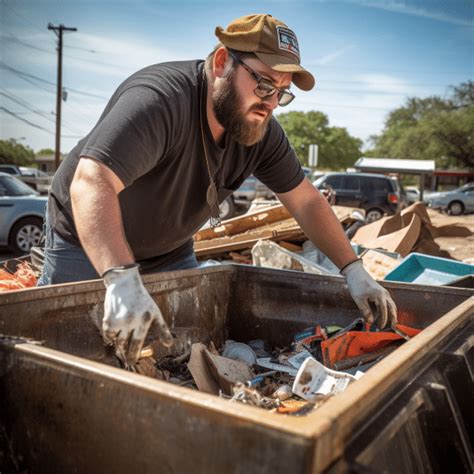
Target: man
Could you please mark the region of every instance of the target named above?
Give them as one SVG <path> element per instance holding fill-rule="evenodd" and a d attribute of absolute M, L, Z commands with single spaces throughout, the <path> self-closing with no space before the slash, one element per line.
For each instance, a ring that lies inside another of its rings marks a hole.
<path fill-rule="evenodd" d="M 197 267 L 192 245 L 192 236 L 210 217 L 213 224 L 218 218 L 218 205 L 252 173 L 273 190 L 300 224 L 308 236 L 341 270 L 346 277 L 350 292 L 367 321 L 373 320 L 370 301 L 378 308 L 380 326 L 396 321 L 396 308 L 388 293 L 367 274 L 351 247 L 328 203 L 304 176 L 295 154 L 272 112 L 278 105 L 285 106 L 295 97 L 290 90 L 291 82 L 304 91 L 314 87 L 314 77 L 301 66 L 298 42 L 293 31 L 270 15 L 253 15 L 236 19 L 226 29 L 216 28 L 219 44 L 206 60 L 164 63 L 148 67 L 134 74 L 118 87 L 93 130 L 71 152 L 54 177 L 47 211 L 45 262 L 40 284 L 50 284 L 102 277 L 107 288 L 104 308 L 103 335 L 106 342 L 115 344 L 118 355 L 128 364 L 135 364 L 151 322 L 156 322 L 160 329 L 160 339 L 166 345 L 172 344 L 172 337 L 159 309 L 142 284 L 138 268 L 144 273 Z"/>

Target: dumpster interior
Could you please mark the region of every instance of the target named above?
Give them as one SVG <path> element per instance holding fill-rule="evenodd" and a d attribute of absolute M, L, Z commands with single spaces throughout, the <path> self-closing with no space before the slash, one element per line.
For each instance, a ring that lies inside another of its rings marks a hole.
<path fill-rule="evenodd" d="M 151 283 L 151 290 L 171 327 L 175 342 L 168 350 L 154 338 L 154 330 L 150 331 L 147 344 L 137 365 L 126 369 L 157 379 L 282 413 L 301 416 L 310 412 L 329 398 L 342 391 L 371 367 L 441 315 L 449 306 L 428 310 L 431 305 L 418 305 L 418 298 L 404 297 L 403 291 L 398 292 L 401 305 L 399 330 L 386 329 L 383 333 L 374 325 L 365 324 L 340 278 L 328 277 L 316 279 L 303 274 L 292 274 L 290 279 L 277 272 L 250 271 L 244 266 L 236 271 L 209 271 L 200 277 L 192 276 L 160 285 Z M 53 349 L 117 367 L 123 367 L 111 348 L 104 346 L 100 335 L 102 304 L 93 302 L 88 292 L 79 295 L 47 297 L 40 300 L 34 310 L 30 305 L 26 314 L 19 308 L 18 317 L 2 330 L 4 334 L 32 338 Z M 361 344 L 374 346 L 353 356 L 345 346 L 357 337 L 363 337 Z M 310 385 L 308 378 L 314 381 L 324 378 L 317 387 Z M 310 357 L 312 362 L 301 369 L 304 361 Z M 387 335 L 388 340 L 378 340 Z"/>
<path fill-rule="evenodd" d="M 335 378 L 324 393 L 294 395 L 295 383 L 300 367 L 287 362 L 290 357 L 307 350 L 314 360 L 325 361 L 321 349 L 321 331 L 365 331 L 370 334 L 370 328 L 354 328 L 361 316 L 349 294 L 342 278 L 237 266 L 221 267 L 145 276 L 145 284 L 156 300 L 175 337 L 175 342 L 171 349 L 164 348 L 149 335 L 141 361 L 131 370 L 166 383 L 167 387 L 150 385 L 149 392 L 144 392 L 141 381 L 127 371 L 107 373 L 107 366 L 122 367 L 110 348 L 104 346 L 98 328 L 102 316 L 104 291 L 101 282 L 78 283 L 0 295 L 0 333 L 8 336 L 0 340 L 0 389 L 10 409 L 1 411 L 5 439 L 0 454 L 10 450 L 28 457 L 27 466 L 37 456 L 42 459 L 59 443 L 60 432 L 76 439 L 86 436 L 92 444 L 97 435 L 71 433 L 72 428 L 57 418 L 67 404 L 75 420 L 82 419 L 89 429 L 96 430 L 94 420 L 100 419 L 99 408 L 108 412 L 120 405 L 115 397 L 110 399 L 111 407 L 106 407 L 110 386 L 120 385 L 120 398 L 127 406 L 129 419 L 139 416 L 134 447 L 141 441 L 150 442 L 160 453 L 164 448 L 148 437 L 164 422 L 172 434 L 165 446 L 181 435 L 194 444 L 179 428 L 192 420 L 204 429 L 219 425 L 215 433 L 200 432 L 203 441 L 235 443 L 231 450 L 244 448 L 250 457 L 247 441 L 240 444 L 240 439 L 253 440 L 256 449 L 264 451 L 242 463 L 253 468 L 265 451 L 278 451 L 278 463 L 269 463 L 265 472 L 280 472 L 300 466 L 303 473 L 314 461 L 313 435 L 295 436 L 286 422 L 293 414 L 313 421 L 327 400 L 340 396 L 338 388 L 357 384 L 355 374 L 365 372 L 411 337 L 401 337 L 369 360 L 356 360 L 351 366 L 333 365 L 334 371 L 322 375 Z M 391 291 L 399 309 L 399 323 L 416 331 L 425 329 L 468 298 L 469 290 L 390 283 L 384 285 Z M 367 446 L 367 433 L 383 433 L 385 417 L 359 420 L 346 454 L 355 465 L 375 465 L 378 459 Z M 229 413 L 217 403 L 215 414 L 212 407 L 188 408 L 182 412 L 183 405 L 199 403 L 199 392 L 208 399 L 210 393 L 223 399 L 267 409 L 284 424 L 275 428 L 261 426 L 264 415 L 244 411 L 249 408 L 233 403 Z M 433 395 L 424 389 L 423 395 L 410 393 L 401 404 L 416 412 L 422 398 L 431 407 Z M 227 466 L 216 448 L 203 454 L 203 463 L 212 459 L 215 464 L 207 472 L 217 472 Z M 20 444 L 36 433 L 46 444 L 26 456 Z M 79 369 L 77 359 L 69 360 L 69 355 L 101 364 Z M 240 415 L 242 409 L 253 427 L 235 424 Z M 472 339 L 468 349 L 464 341 L 462 358 L 472 357 Z M 88 396 L 91 402 L 100 397 L 98 405 L 89 407 L 91 413 L 85 413 Z M 77 402 L 65 389 L 79 390 Z M 175 461 L 183 455 L 174 450 L 169 458 Z M 51 421 L 57 433 L 45 435 Z M 139 426 L 145 426 L 150 432 L 137 435 Z M 118 470 L 124 471 L 124 460 L 119 455 Z M 189 467 L 197 466 L 194 454 L 190 456 Z M 72 463 L 61 455 L 62 467 Z M 31 388 L 25 381 L 22 372 L 31 378 Z M 280 366 L 261 365 L 262 359 Z M 304 374 L 300 373 L 300 385 L 305 385 Z M 124 430 L 118 424 L 116 438 Z M 36 350 L 31 340 L 42 343 Z M 52 355 L 42 348 L 58 350 Z M 314 379 L 321 375 L 314 366 Z M 99 372 L 108 379 L 101 382 Z M 31 428 L 32 421 L 40 426 Z"/>

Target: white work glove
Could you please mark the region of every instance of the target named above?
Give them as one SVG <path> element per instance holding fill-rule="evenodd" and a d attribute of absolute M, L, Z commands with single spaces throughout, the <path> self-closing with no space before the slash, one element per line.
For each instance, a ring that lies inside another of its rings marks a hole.
<path fill-rule="evenodd" d="M 362 313 L 364 318 L 368 323 L 372 324 L 377 321 L 379 328 L 387 327 L 387 323 L 392 327 L 397 323 L 397 309 L 395 304 L 388 291 L 376 282 L 367 272 L 364 268 L 361 260 L 356 260 L 342 269 L 341 272 L 346 278 L 349 291 L 355 302 Z M 377 310 L 378 316 L 374 315 L 369 303 L 373 303 Z"/>
<path fill-rule="evenodd" d="M 115 345 L 116 354 L 124 363 L 126 367 L 135 365 L 143 346 L 147 333 L 152 323 L 156 323 L 160 340 L 167 347 L 172 345 L 173 339 L 160 310 L 143 285 L 137 266 L 131 267 L 119 267 L 110 269 L 103 274 L 103 279 L 107 289 L 104 306 L 104 317 L 102 327 L 104 342 Z"/>

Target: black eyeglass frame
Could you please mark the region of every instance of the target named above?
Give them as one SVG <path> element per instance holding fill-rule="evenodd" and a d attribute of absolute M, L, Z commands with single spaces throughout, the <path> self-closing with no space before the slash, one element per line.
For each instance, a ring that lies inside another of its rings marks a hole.
<path fill-rule="evenodd" d="M 278 91 L 278 105 L 283 107 L 291 103 L 296 96 L 288 89 L 282 89 L 278 88 L 272 84 L 269 80 L 265 78 L 256 72 L 240 59 L 235 51 L 228 49 L 229 55 L 251 75 L 253 79 L 257 82 L 257 86 L 254 90 L 255 95 L 260 98 L 264 100 L 269 98 L 273 96 Z M 259 88 L 263 84 L 267 86 L 267 92 Z M 282 99 L 286 98 L 286 100 Z"/>

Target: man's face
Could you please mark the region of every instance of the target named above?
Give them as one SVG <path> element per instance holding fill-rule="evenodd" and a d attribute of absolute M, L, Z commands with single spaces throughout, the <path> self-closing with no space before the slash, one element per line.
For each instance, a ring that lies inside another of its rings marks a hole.
<path fill-rule="evenodd" d="M 265 134 L 274 109 L 278 106 L 278 98 L 276 94 L 267 99 L 262 99 L 256 96 L 254 92 L 258 82 L 241 66 L 234 64 L 234 68 L 224 77 L 215 82 L 212 95 L 214 112 L 218 121 L 235 140 L 242 145 L 249 146 L 261 141 Z M 247 58 L 244 62 L 256 72 L 280 87 L 289 87 L 292 75 L 288 73 L 276 73 L 266 66 L 256 58 Z"/>

